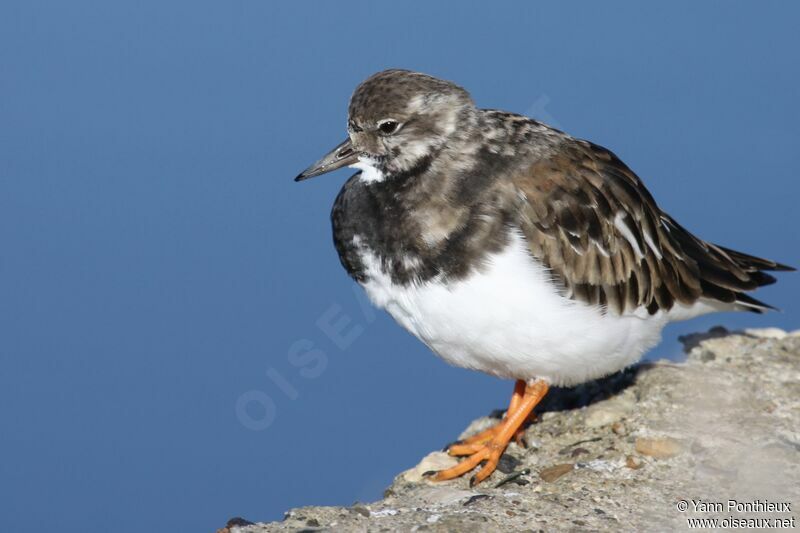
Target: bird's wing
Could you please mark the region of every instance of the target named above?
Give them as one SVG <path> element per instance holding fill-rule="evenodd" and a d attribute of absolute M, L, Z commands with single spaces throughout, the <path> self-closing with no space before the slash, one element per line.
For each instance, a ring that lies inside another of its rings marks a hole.
<path fill-rule="evenodd" d="M 775 280 L 763 271 L 789 269 L 782 265 L 723 248 L 704 241 L 691 234 L 660 209 L 639 178 L 618 158 L 608 150 L 584 141 L 568 141 L 552 155 L 540 160 L 515 176 L 513 180 L 520 206 L 520 225 L 533 255 L 543 262 L 562 285 L 566 296 L 620 313 L 643 307 L 653 314 L 660 310 L 670 310 L 676 302 L 690 305 L 702 297 L 730 303 L 732 307 L 760 311 L 770 307 L 742 293 Z"/>

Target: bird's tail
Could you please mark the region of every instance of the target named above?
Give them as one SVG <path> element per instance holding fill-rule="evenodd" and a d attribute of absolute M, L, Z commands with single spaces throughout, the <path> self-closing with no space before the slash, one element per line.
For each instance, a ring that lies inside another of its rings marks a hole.
<path fill-rule="evenodd" d="M 769 285 L 776 282 L 776 278 L 767 272 L 772 271 L 795 271 L 795 268 L 787 265 L 715 245 L 720 251 L 729 256 L 744 273 L 748 274 L 750 281 L 740 291 L 734 291 L 736 304 L 744 310 L 760 313 L 771 309 L 775 311 L 775 307 L 756 299 L 742 291 L 752 290 L 758 287 Z"/>
<path fill-rule="evenodd" d="M 696 261 L 699 269 L 701 288 L 703 296 L 731 304 L 733 308 L 759 313 L 776 308 L 758 300 L 747 294 L 747 292 L 775 282 L 776 278 L 767 272 L 774 271 L 795 271 L 793 267 L 733 250 L 701 240 L 686 230 L 670 218 L 669 223 L 672 228 L 671 234 L 677 239 L 685 252 Z"/>

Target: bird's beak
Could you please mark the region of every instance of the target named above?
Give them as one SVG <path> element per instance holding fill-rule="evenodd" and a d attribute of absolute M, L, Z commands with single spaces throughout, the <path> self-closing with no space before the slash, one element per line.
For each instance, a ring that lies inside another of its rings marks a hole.
<path fill-rule="evenodd" d="M 316 162 L 307 168 L 295 178 L 295 181 L 301 181 L 327 173 L 345 166 L 352 165 L 358 161 L 358 155 L 353 148 L 350 139 L 348 138 Z"/>

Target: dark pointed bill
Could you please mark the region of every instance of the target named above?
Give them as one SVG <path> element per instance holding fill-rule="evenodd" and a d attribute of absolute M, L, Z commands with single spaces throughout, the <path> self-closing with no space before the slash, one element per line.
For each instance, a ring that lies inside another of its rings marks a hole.
<path fill-rule="evenodd" d="M 353 149 L 349 138 L 332 150 L 318 161 L 311 165 L 296 177 L 294 181 L 301 181 L 324 174 L 342 167 L 354 164 L 358 161 L 358 155 Z"/>

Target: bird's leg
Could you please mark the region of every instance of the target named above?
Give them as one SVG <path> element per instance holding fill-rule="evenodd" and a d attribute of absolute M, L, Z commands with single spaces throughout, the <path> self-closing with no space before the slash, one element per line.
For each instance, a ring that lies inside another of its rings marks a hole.
<path fill-rule="evenodd" d="M 470 455 L 481 448 L 485 444 L 491 441 L 494 436 L 499 433 L 506 421 L 513 412 L 517 410 L 524 395 L 525 391 L 526 385 L 524 380 L 517 380 L 514 389 L 509 406 L 502 420 L 493 426 L 477 434 L 452 444 L 446 450 L 451 456 L 457 456 Z M 514 439 L 517 444 L 521 446 L 525 445 L 523 438 L 524 433 L 525 423 L 523 423 L 514 434 Z M 532 413 L 526 422 L 532 418 Z"/>
<path fill-rule="evenodd" d="M 439 481 L 449 480 L 462 475 L 478 466 L 483 461 L 487 461 L 479 472 L 470 479 L 470 486 L 479 483 L 488 477 L 496 468 L 499 460 L 513 436 L 527 419 L 534 408 L 546 394 L 549 388 L 546 382 L 538 380 L 526 386 L 517 408 L 512 412 L 508 412 L 503 422 L 498 425 L 499 429 L 487 443 L 483 444 L 473 453 L 457 465 L 448 469 L 437 472 L 433 479 Z"/>

